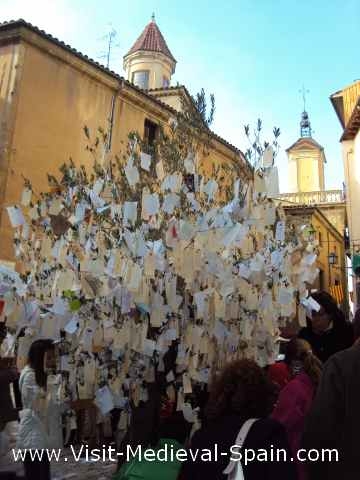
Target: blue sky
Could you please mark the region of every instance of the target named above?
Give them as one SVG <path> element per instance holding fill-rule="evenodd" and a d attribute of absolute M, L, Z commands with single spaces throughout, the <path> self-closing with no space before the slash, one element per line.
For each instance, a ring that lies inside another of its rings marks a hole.
<path fill-rule="evenodd" d="M 309 89 L 307 104 L 315 139 L 324 146 L 328 162 L 326 168 L 326 188 L 341 188 L 343 177 L 340 143 L 341 128 L 329 99 L 330 94 L 360 78 L 358 59 L 358 39 L 360 19 L 360 0 L 276 0 L 228 0 L 221 2 L 183 0 L 179 2 L 130 0 L 0 0 L 0 21 L 22 17 L 70 44 L 82 52 L 98 60 L 106 47 L 102 37 L 112 28 L 116 29 L 118 46 L 114 50 L 110 67 L 122 75 L 122 58 L 155 12 L 157 22 L 178 64 L 173 81 L 185 84 L 192 94 L 204 87 L 208 93 L 214 93 L 216 100 L 215 131 L 234 144 L 245 150 L 247 146 L 243 133 L 243 124 L 254 124 L 258 117 L 263 118 L 265 137 L 275 124 L 282 132 L 280 139 L 282 149 L 277 160 L 280 172 L 281 191 L 287 191 L 287 162 L 284 150 L 299 138 L 299 122 L 303 104 L 299 92 L 303 84 Z"/>

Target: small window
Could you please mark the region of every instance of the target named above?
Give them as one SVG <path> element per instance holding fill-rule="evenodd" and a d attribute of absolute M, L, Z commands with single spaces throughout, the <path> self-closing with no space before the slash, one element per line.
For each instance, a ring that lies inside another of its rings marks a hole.
<path fill-rule="evenodd" d="M 163 88 L 168 88 L 170 86 L 170 82 L 169 78 L 168 78 L 165 76 L 163 76 Z"/>
<path fill-rule="evenodd" d="M 149 73 L 148 69 L 143 71 L 137 71 L 133 73 L 132 78 L 132 82 L 137 86 L 142 89 L 146 89 L 145 90 L 149 88 Z"/>
<path fill-rule="evenodd" d="M 157 137 L 158 129 L 158 128 L 157 124 L 153 122 L 148 119 L 145 119 L 144 126 L 144 146 L 143 150 L 147 153 L 152 154 L 154 150 L 154 143 Z"/>

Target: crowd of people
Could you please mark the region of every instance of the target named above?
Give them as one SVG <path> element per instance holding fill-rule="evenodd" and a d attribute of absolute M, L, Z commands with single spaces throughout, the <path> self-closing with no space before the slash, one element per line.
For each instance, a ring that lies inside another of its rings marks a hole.
<path fill-rule="evenodd" d="M 332 297 L 324 291 L 311 294 L 320 308 L 309 313 L 306 326 L 287 345 L 284 360 L 262 369 L 251 359 L 241 359 L 227 365 L 214 376 L 208 391 L 203 389 L 193 393 L 196 414 L 190 419 L 177 409 L 177 397 L 166 390 L 159 377 L 154 385 L 149 385 L 149 399 L 133 409 L 129 428 L 118 446 L 119 451 L 125 450 L 127 445 L 160 448 L 169 443 L 177 450 L 183 449 L 213 452 L 217 450 L 225 454 L 206 460 L 199 456 L 184 461 L 150 462 L 146 464 L 135 459 L 130 462 L 120 461 L 113 480 L 141 479 L 146 480 L 255 479 L 300 480 L 337 479 L 341 477 L 347 480 L 358 479 L 360 471 L 357 459 L 357 443 L 360 420 L 358 406 L 360 402 L 360 351 L 359 347 L 360 329 L 360 313 L 356 314 L 353 324 L 348 323 Z M 61 418 L 64 406 L 50 400 L 48 374 L 54 366 L 54 343 L 50 340 L 39 339 L 30 346 L 27 366 L 21 371 L 20 378 L 13 366 L 0 369 L 0 430 L 4 431 L 6 423 L 18 417 L 6 393 L 8 383 L 19 381 L 22 405 L 19 415 L 19 430 L 17 447 L 23 449 L 55 448 L 62 445 L 63 437 Z M 34 462 L 28 456 L 24 463 L 25 479 L 50 480 L 50 465 L 46 458 Z M 250 462 L 230 460 L 233 445 L 241 445 L 242 451 L 249 450 L 266 454 L 277 449 L 287 454 L 282 459 L 255 456 Z M 302 448 L 305 452 L 337 449 L 337 461 L 325 461 L 320 457 L 315 461 L 304 461 L 297 454 Z M 2 328 L 0 338 L 6 334 Z"/>

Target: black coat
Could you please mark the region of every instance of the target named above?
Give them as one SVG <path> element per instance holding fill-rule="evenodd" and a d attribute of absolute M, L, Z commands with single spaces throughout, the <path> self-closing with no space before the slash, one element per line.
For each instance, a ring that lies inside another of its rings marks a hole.
<path fill-rule="evenodd" d="M 210 425 L 202 428 L 194 434 L 191 443 L 191 448 L 193 452 L 197 449 L 207 449 L 214 450 L 214 445 L 218 444 L 219 457 L 217 462 L 204 462 L 198 459 L 194 462 L 190 459 L 184 464 L 181 477 L 185 480 L 225 480 L 226 476 L 221 474 L 228 464 L 231 455 L 223 456 L 219 452 L 230 452 L 230 447 L 235 444 L 236 438 L 244 421 L 239 416 L 229 415 Z M 252 426 L 244 443 L 243 449 L 267 449 L 270 453 L 272 445 L 274 450 L 279 449 L 285 449 L 289 459 L 291 455 L 284 428 L 277 422 L 271 419 L 261 419 Z M 244 475 L 246 480 L 297 480 L 297 474 L 293 462 L 259 462 L 255 461 L 243 466 Z"/>
<path fill-rule="evenodd" d="M 326 362 L 330 356 L 340 351 L 348 348 L 352 346 L 354 338 L 353 335 L 353 329 L 351 324 L 344 322 L 337 321 L 331 329 L 320 335 L 313 332 L 310 325 L 300 330 L 298 337 L 309 342 L 312 348 L 313 352 L 322 362 Z"/>
<path fill-rule="evenodd" d="M 14 368 L 1 368 L 0 371 L 0 431 L 2 430 L 7 422 L 17 420 L 18 418 L 17 410 L 14 408 L 10 392 L 10 384 L 18 379 L 18 375 Z"/>
<path fill-rule="evenodd" d="M 335 355 L 326 363 L 318 390 L 312 408 L 306 422 L 303 439 L 303 446 L 307 449 L 337 449 L 339 453 L 339 462 L 312 462 L 308 464 L 309 480 L 325 479 L 330 480 L 340 479 L 349 480 L 358 480 L 360 476 L 359 447 L 360 425 L 360 346 L 354 346 Z"/>

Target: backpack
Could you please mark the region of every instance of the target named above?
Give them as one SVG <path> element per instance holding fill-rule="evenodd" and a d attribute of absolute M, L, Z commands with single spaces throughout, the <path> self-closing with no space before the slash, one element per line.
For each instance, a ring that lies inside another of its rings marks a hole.
<path fill-rule="evenodd" d="M 229 463 L 223 472 L 224 475 L 227 475 L 227 480 L 245 480 L 242 465 L 240 460 L 236 461 L 229 460 L 231 461 Z M 247 419 L 242 426 L 236 438 L 235 444 L 241 448 L 243 447 L 245 441 L 249 431 L 253 424 L 259 419 Z"/>
<path fill-rule="evenodd" d="M 122 465 L 118 472 L 113 476 L 112 480 L 176 480 L 180 472 L 182 463 L 176 459 L 175 452 L 185 447 L 174 439 L 160 439 L 154 450 L 156 452 L 168 445 L 168 456 L 170 456 L 170 447 L 172 444 L 172 450 L 174 453 L 174 461 L 159 461 L 157 458 L 153 461 L 147 461 L 143 458 L 141 461 L 138 457 L 135 457 L 128 462 Z"/>

